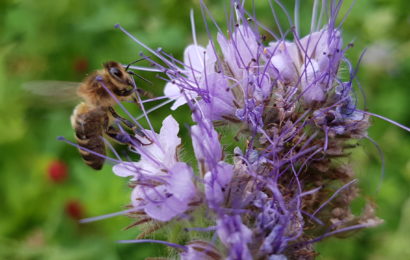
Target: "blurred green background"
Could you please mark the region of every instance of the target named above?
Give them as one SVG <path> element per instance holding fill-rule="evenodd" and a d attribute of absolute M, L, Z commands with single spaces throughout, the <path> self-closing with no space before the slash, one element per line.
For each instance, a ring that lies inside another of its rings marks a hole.
<path fill-rule="evenodd" d="M 112 175 L 110 164 L 100 172 L 95 172 L 83 164 L 75 148 L 55 139 L 61 135 L 73 140 L 69 119 L 74 104 L 67 105 L 57 99 L 52 102 L 43 102 L 22 89 L 23 82 L 39 80 L 81 81 L 88 72 L 99 68 L 104 61 L 113 60 L 125 63 L 138 59 L 141 48 L 113 26 L 118 23 L 153 48 L 160 47 L 180 59 L 184 46 L 192 42 L 189 19 L 189 8 L 195 9 L 199 42 L 205 45 L 206 35 L 201 20 L 198 1 L 158 0 L 147 1 L 131 0 L 114 1 L 104 0 L 83 1 L 77 0 L 0 0 L 0 259 L 136 259 L 167 254 L 163 247 L 144 245 L 116 244 L 116 240 L 134 238 L 138 233 L 137 229 L 121 230 L 132 222 L 123 216 L 89 224 L 78 224 L 78 219 L 119 211 L 129 202 L 130 191 L 125 180 Z M 367 197 L 377 202 L 379 216 L 386 221 L 383 225 L 356 234 L 348 239 L 329 239 L 319 244 L 320 259 L 410 259 L 410 135 L 405 131 L 375 118 L 369 132 L 371 137 L 376 140 L 384 152 L 386 163 L 385 178 L 380 192 L 376 195 L 375 191 L 380 179 L 381 162 L 376 148 L 369 141 L 362 141 L 361 146 L 353 153 L 352 162 L 360 179 L 360 185 Z M 381 114 L 409 126 L 410 120 L 409 98 L 410 94 L 410 3 L 406 0 L 376 0 L 372 1 L 357 1 L 343 27 L 345 43 L 354 39 L 355 46 L 349 53 L 349 57 L 355 64 L 363 49 L 367 47 L 367 53 L 360 67 L 359 78 L 366 94 L 370 111 Z M 141 81 L 140 86 L 157 95 L 161 94 L 163 83 L 152 74 L 140 73 L 152 81 L 152 86 Z M 265 1 L 255 1 L 260 20 L 268 27 L 274 26 Z M 225 23 L 223 1 L 205 1 L 221 25 Z M 157 127 L 168 110 L 154 112 L 151 118 Z M 177 111 L 174 115 L 183 123 L 187 113 Z M 311 11 L 302 7 L 302 21 Z M 345 1 L 344 12 L 348 9 L 350 1 Z"/>

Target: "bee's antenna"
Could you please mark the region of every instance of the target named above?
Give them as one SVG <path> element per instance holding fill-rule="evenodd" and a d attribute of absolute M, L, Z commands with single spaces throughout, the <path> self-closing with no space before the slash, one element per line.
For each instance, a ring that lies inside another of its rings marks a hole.
<path fill-rule="evenodd" d="M 128 64 L 125 69 L 129 74 L 136 76 L 141 79 L 143 80 L 151 85 L 152 85 L 152 82 L 139 75 L 132 71 L 130 71 L 128 70 L 131 65 L 143 60 L 147 60 L 145 59 L 150 58 L 150 56 L 146 56 L 148 57 L 144 57 L 136 60 Z"/>
<path fill-rule="evenodd" d="M 128 73 L 137 77 L 143 80 L 151 85 L 154 84 L 152 82 L 145 78 L 139 75 L 132 71 L 127 71 Z"/>
<path fill-rule="evenodd" d="M 128 70 L 131 65 L 143 60 L 144 60 L 151 57 L 149 57 L 148 55 L 148 57 L 144 57 L 136 60 L 128 64 L 125 70 L 128 71 Z"/>

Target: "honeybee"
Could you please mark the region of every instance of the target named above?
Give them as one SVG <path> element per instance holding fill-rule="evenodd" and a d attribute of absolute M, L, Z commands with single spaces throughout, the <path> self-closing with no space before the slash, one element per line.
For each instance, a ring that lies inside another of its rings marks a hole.
<path fill-rule="evenodd" d="M 119 101 L 126 101 L 134 99 L 137 88 L 133 77 L 134 73 L 115 61 L 110 61 L 103 64 L 103 69 L 95 71 L 85 78 L 82 83 L 77 83 L 77 94 L 83 101 L 75 107 L 71 116 L 71 125 L 74 130 L 77 143 L 80 146 L 79 151 L 85 163 L 92 168 L 96 170 L 100 170 L 104 164 L 106 152 L 106 146 L 102 137 L 106 135 L 120 143 L 131 145 L 131 146 L 141 142 L 136 138 L 121 131 L 116 128 L 114 122 L 116 120 L 143 137 L 146 137 L 137 125 L 117 114 L 112 107 Z M 38 94 L 44 94 L 46 87 L 40 88 L 41 83 L 46 84 L 47 81 L 40 81 L 29 86 L 30 89 Z M 58 83 L 54 81 L 52 84 Z"/>
<path fill-rule="evenodd" d="M 130 121 L 119 116 L 114 110 L 112 106 L 116 104 L 117 100 L 122 101 L 130 100 L 137 89 L 131 74 L 118 63 L 113 61 L 110 61 L 103 64 L 103 69 L 95 71 L 84 80 L 78 88 L 77 93 L 84 101 L 76 106 L 71 117 L 71 124 L 75 132 L 75 138 L 80 146 L 87 149 L 78 149 L 86 164 L 94 169 L 99 170 L 102 168 L 105 159 L 102 155 L 106 154 L 104 140 L 100 137 L 104 134 L 121 143 L 130 143 L 129 139 L 129 135 L 126 135 L 118 130 L 113 126 L 113 120 L 117 119 L 131 129 L 137 130 L 137 126 Z M 100 154 L 99 155 L 92 153 L 87 150 Z"/>

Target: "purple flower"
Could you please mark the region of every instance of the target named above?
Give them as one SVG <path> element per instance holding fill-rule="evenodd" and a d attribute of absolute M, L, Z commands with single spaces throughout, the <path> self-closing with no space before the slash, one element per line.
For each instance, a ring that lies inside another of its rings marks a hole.
<path fill-rule="evenodd" d="M 175 100 L 172 110 L 188 101 L 185 99 L 201 98 L 197 105 L 207 119 L 214 121 L 220 120 L 245 121 L 255 129 L 263 126 L 263 114 L 266 109 L 261 104 L 267 102 L 276 96 L 276 104 L 278 109 L 284 109 L 282 117 L 289 115 L 299 105 L 316 106 L 317 102 L 324 103 L 333 89 L 339 66 L 343 55 L 341 35 L 339 31 L 330 27 L 314 32 L 300 39 L 294 34 L 295 41 L 291 42 L 280 40 L 270 43 L 265 48 L 261 42 L 261 36 L 250 27 L 248 22 L 233 28 L 228 37 L 218 32 L 217 39 L 221 53 L 216 52 L 215 43 L 209 42 L 206 49 L 198 45 L 191 45 L 186 48 L 184 56 L 185 67 L 173 73 L 168 73 L 172 78 L 165 88 L 165 95 Z"/>
<path fill-rule="evenodd" d="M 248 244 L 252 241 L 252 231 L 246 226 L 242 222 L 241 217 L 237 215 L 233 216 L 224 215 L 217 221 L 217 225 L 218 229 L 217 233 L 222 243 L 229 248 L 230 248 L 227 259 L 252 259 L 251 253 L 248 248 Z"/>
<path fill-rule="evenodd" d="M 178 162 L 165 174 L 151 179 L 153 183 L 138 183 L 132 192 L 131 199 L 132 203 L 135 208 L 143 208 L 146 214 L 152 218 L 159 221 L 168 221 L 177 216 L 185 212 L 189 207 L 189 203 L 195 198 L 196 192 L 196 188 L 192 181 L 193 173 L 192 169 L 185 163 Z M 147 180 L 151 180 L 148 177 Z"/>
<path fill-rule="evenodd" d="M 225 201 L 227 194 L 229 190 L 229 185 L 232 179 L 233 173 L 233 166 L 225 162 L 222 161 L 217 164 L 215 168 L 205 174 L 204 180 L 205 192 L 206 198 L 216 204 L 221 204 Z"/>
<path fill-rule="evenodd" d="M 222 153 L 222 147 L 220 143 L 218 134 L 210 123 L 206 121 L 204 121 L 199 124 L 191 127 L 191 135 L 195 156 L 198 161 L 204 168 L 207 171 L 214 168 L 223 158 Z"/>
<path fill-rule="evenodd" d="M 309 104 L 313 102 L 323 102 L 326 97 L 326 92 L 332 88 L 332 84 L 337 72 L 340 61 L 343 57 L 342 50 L 342 42 L 340 32 L 334 29 L 325 29 L 310 34 L 301 39 L 298 39 L 294 42 L 271 42 L 269 47 L 266 51 L 268 56 L 271 56 L 271 63 L 277 71 L 277 76 L 281 84 L 298 87 L 303 94 L 304 101 Z"/>
<path fill-rule="evenodd" d="M 260 57 L 263 50 L 262 46 L 258 43 L 258 39 L 259 35 L 254 32 L 249 26 L 245 25 L 238 25 L 230 35 L 229 39 L 220 33 L 218 33 L 217 39 L 224 57 L 224 60 L 230 68 L 229 72 L 231 77 L 238 80 L 246 77 L 247 71 L 258 66 L 257 61 Z"/>
<path fill-rule="evenodd" d="M 199 45 L 190 45 L 185 49 L 184 56 L 184 61 L 185 67 L 182 69 L 178 69 L 178 73 L 186 76 L 183 80 L 177 78 L 165 84 L 164 93 L 166 97 L 176 100 L 171 108 L 173 110 L 186 103 L 186 97 L 195 98 L 198 94 L 199 90 L 195 91 L 195 90 L 202 86 L 205 79 L 205 70 L 210 72 L 214 69 L 210 66 L 213 66 L 217 59 L 211 45 L 208 45 L 206 49 Z"/>
<path fill-rule="evenodd" d="M 231 87 L 227 78 L 220 73 L 212 72 L 206 75 L 206 76 L 200 84 L 207 87 L 205 88 L 207 96 L 198 102 L 198 105 L 206 118 L 212 121 L 220 120 L 224 120 L 224 116 L 229 116 L 235 113 L 234 101 L 234 97 L 231 91 Z"/>
<path fill-rule="evenodd" d="M 179 125 L 171 115 L 163 120 L 163 124 L 159 135 L 153 132 L 148 130 L 145 131 L 147 136 L 152 140 L 152 144 L 144 145 L 139 147 L 139 153 L 141 154 L 141 158 L 139 162 L 127 162 L 115 165 L 113 168 L 115 174 L 121 177 L 126 177 L 131 176 L 136 180 L 140 174 L 154 175 L 161 174 L 174 166 L 177 162 L 177 147 L 181 144 L 181 140 L 177 135 L 179 131 Z M 138 134 L 135 138 L 141 138 Z"/>
<path fill-rule="evenodd" d="M 131 196 L 132 205 L 136 208 L 143 208 L 146 214 L 159 221 L 168 221 L 184 212 L 188 209 L 188 204 L 193 200 L 196 193 L 196 188 L 192 181 L 193 175 L 192 169 L 185 163 L 178 162 L 177 155 L 177 148 L 181 142 L 177 135 L 179 131 L 179 125 L 172 116 L 168 116 L 163 122 L 163 125 L 159 135 L 153 132 L 147 131 L 147 135 L 154 141 L 150 144 L 139 147 L 141 158 L 139 162 L 125 162 L 114 166 L 113 170 L 116 175 L 123 177 L 132 176 L 132 180 L 137 181 Z"/>
<path fill-rule="evenodd" d="M 185 49 L 183 63 L 161 50 L 152 50 L 122 28 L 124 32 L 158 58 L 159 62 L 145 56 L 154 66 L 154 70 L 162 72 L 168 79 L 163 93 L 173 102 L 172 111 L 184 104 L 190 108 L 195 125 L 190 127 L 190 139 L 194 152 L 191 158 L 198 166 L 196 172 L 186 163 L 179 161 L 177 150 L 181 143 L 178 124 L 170 115 L 165 119 L 159 134 L 155 133 L 149 121 L 151 130 L 144 130 L 151 143 L 133 146 L 142 157 L 138 162 L 121 162 L 112 169 L 120 177 L 131 177 L 131 209 L 125 212 L 138 219 L 134 224 L 166 222 L 170 231 L 174 228 L 172 219 L 185 217 L 186 222 L 175 224 L 182 241 L 191 241 L 184 245 L 160 241 L 179 250 L 181 259 L 313 259 L 316 254 L 313 243 L 326 237 L 358 229 L 375 226 L 382 222 L 374 214 L 374 207 L 370 204 L 365 207 L 361 216 L 355 216 L 350 209 L 351 201 L 360 195 L 353 170 L 347 163 L 352 146 L 352 141 L 367 137 L 370 113 L 358 109 L 353 90 L 356 71 L 344 55 L 352 45 L 342 45 L 341 25 L 335 22 L 341 3 L 333 0 L 323 1 L 321 8 L 315 0 L 311 29 L 303 38 L 299 32 L 300 26 L 291 22 L 288 28 L 282 28 L 274 10 L 275 25 L 264 26 L 244 8 L 241 1 L 232 0 L 227 34 L 217 26 L 216 40 L 211 38 L 203 47 L 195 41 Z M 220 126 L 229 124 L 235 135 L 232 143 L 222 144 Z M 328 19 L 323 25 L 315 13 L 328 11 Z M 202 240 L 191 239 L 192 231 L 205 232 Z M 343 78 L 339 71 L 342 64 L 348 68 L 349 76 Z M 140 239 L 154 232 L 156 228 L 142 231 Z M 278 26 L 280 35 L 271 32 L 268 28 Z M 267 43 L 261 32 L 275 40 Z M 180 226 L 189 222 L 182 234 Z M 275 1 L 289 17 L 279 0 Z M 204 15 L 208 13 L 207 7 L 202 6 Z M 145 242 L 154 240 L 135 240 Z"/>

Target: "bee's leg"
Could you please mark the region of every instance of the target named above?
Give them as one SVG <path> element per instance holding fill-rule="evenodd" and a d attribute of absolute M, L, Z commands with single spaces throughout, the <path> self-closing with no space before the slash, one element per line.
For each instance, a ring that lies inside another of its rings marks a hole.
<path fill-rule="evenodd" d="M 119 120 L 120 121 L 130 129 L 133 130 L 139 128 L 139 127 L 130 121 L 124 118 L 117 114 L 113 108 L 112 107 L 108 107 L 109 111 L 114 118 Z"/>
<path fill-rule="evenodd" d="M 137 144 L 143 145 L 143 143 L 132 135 L 121 131 L 117 129 L 112 126 L 109 126 L 105 131 L 105 132 L 109 137 L 118 142 L 122 144 L 127 144 L 131 146 L 135 146 Z"/>
<path fill-rule="evenodd" d="M 149 141 L 147 144 L 144 144 L 140 142 L 143 145 L 148 145 L 153 143 L 153 142 L 140 128 L 140 127 L 128 120 L 118 115 L 112 107 L 109 107 L 109 110 L 113 117 L 120 121 L 135 133 Z"/>
<path fill-rule="evenodd" d="M 139 142 L 143 145 L 148 145 L 153 143 L 153 140 L 149 137 L 142 131 L 140 127 L 128 120 L 118 115 L 112 107 L 109 107 L 109 110 L 113 117 L 120 121 L 135 133 L 144 138 L 148 140 L 148 143 L 143 143 Z"/>
<path fill-rule="evenodd" d="M 119 120 L 133 130 L 133 132 L 146 139 L 147 139 L 148 142 L 142 142 L 131 134 L 125 133 L 119 130 L 112 126 L 109 126 L 105 131 L 106 134 L 113 139 L 120 143 L 127 144 L 138 143 L 142 145 L 149 145 L 153 143 L 153 142 L 145 133 L 141 131 L 141 129 L 136 126 L 128 120 L 120 116 L 114 112 L 115 114 L 114 117 Z M 115 116 L 116 114 L 118 117 Z"/>
<path fill-rule="evenodd" d="M 136 99 L 135 95 L 132 96 L 132 100 L 139 108 L 140 109 L 141 109 L 141 105 L 137 98 Z"/>
<path fill-rule="evenodd" d="M 117 114 L 113 108 L 111 107 L 109 107 L 109 110 L 113 117 L 121 122 L 135 133 L 145 138 L 147 138 L 147 137 L 141 130 L 137 125 L 126 119 Z"/>
<path fill-rule="evenodd" d="M 136 104 L 137 107 L 142 110 L 142 105 L 141 104 L 135 95 L 134 95 L 130 98 L 132 98 L 132 102 Z M 138 92 L 140 92 L 139 90 Z"/>

